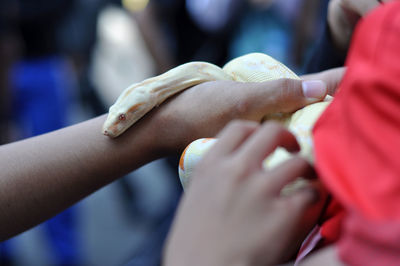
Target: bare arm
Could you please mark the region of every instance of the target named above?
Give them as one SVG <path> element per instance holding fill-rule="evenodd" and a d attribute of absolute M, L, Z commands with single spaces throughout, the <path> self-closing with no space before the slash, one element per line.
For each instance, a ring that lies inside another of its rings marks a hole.
<path fill-rule="evenodd" d="M 113 181 L 117 178 L 142 165 L 162 155 L 153 148 L 157 146 L 153 127 L 154 123 L 146 120 L 116 140 L 111 140 L 101 134 L 101 127 L 106 117 L 102 116 L 58 131 L 6 145 L 0 146 L 0 172 L 0 239 L 3 240 L 45 220 L 103 186 Z"/>

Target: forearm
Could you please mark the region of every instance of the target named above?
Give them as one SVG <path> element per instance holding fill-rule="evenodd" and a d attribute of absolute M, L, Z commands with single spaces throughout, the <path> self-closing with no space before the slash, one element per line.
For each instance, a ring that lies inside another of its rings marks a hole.
<path fill-rule="evenodd" d="M 21 232 L 43 221 L 98 189 L 140 166 L 161 156 L 160 152 L 156 151 L 155 146 L 153 123 L 148 120 L 141 121 L 133 128 L 117 139 L 111 139 L 101 134 L 101 127 L 106 117 L 102 116 L 61 130 L 0 147 L 1 168 L 0 181 L 0 236 L 1 240 Z"/>

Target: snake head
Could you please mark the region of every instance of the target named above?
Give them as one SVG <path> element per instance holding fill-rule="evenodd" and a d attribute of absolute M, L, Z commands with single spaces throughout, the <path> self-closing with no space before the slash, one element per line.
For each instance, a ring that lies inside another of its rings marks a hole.
<path fill-rule="evenodd" d="M 123 110 L 119 110 L 113 105 L 112 107 L 111 105 L 106 121 L 104 122 L 103 129 L 103 134 L 110 137 L 114 138 L 118 136 L 124 132 L 131 125 L 128 125 L 127 120 L 127 113 Z"/>
<path fill-rule="evenodd" d="M 140 110 L 143 103 L 133 104 L 130 108 L 121 109 L 114 105 L 111 107 L 108 116 L 103 126 L 103 134 L 110 137 L 114 138 L 120 135 L 135 123 L 138 119 L 142 117 Z"/>
<path fill-rule="evenodd" d="M 114 104 L 110 107 L 107 119 L 104 123 L 103 128 L 103 134 L 112 138 L 118 137 L 120 135 L 130 127 L 138 120 L 143 116 L 155 105 L 153 97 L 146 96 L 146 93 L 144 92 L 142 87 L 137 87 L 135 86 L 133 91 L 131 88 L 129 88 L 123 92 Z"/>

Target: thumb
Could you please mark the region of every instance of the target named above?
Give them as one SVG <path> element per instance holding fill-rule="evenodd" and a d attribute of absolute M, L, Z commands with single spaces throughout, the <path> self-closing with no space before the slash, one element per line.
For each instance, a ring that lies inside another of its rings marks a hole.
<path fill-rule="evenodd" d="M 335 68 L 327 70 L 317 73 L 309 74 L 301 76 L 302 81 L 303 80 L 320 80 L 324 81 L 327 85 L 327 90 L 329 95 L 334 95 L 337 90 L 340 83 L 346 71 L 346 67 L 338 67 L 340 68 Z"/>
<path fill-rule="evenodd" d="M 295 111 L 309 104 L 317 102 L 323 100 L 327 94 L 327 86 L 325 82 L 321 80 L 306 80 L 284 79 L 280 79 L 268 83 L 268 89 L 266 92 L 269 94 L 267 98 L 269 100 L 266 102 L 269 110 L 264 114 L 273 113 L 286 113 Z"/>

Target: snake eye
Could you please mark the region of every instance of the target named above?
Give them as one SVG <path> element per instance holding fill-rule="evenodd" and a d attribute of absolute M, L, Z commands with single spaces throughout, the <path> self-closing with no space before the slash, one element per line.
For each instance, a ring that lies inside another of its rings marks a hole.
<path fill-rule="evenodd" d="M 124 114 L 120 114 L 118 118 L 120 121 L 124 121 L 126 119 L 126 115 Z"/>

